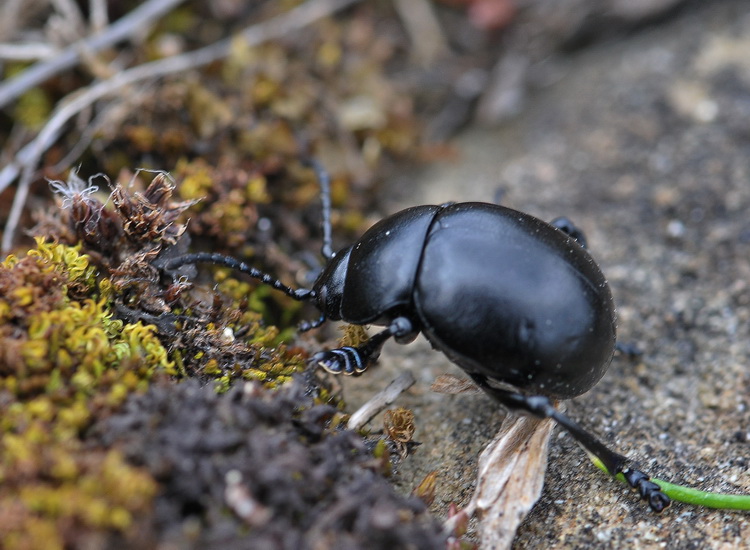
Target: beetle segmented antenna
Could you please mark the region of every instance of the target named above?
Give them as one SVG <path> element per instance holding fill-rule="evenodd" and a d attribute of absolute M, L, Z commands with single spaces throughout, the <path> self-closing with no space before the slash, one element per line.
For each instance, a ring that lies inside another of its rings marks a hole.
<path fill-rule="evenodd" d="M 257 279 L 264 283 L 294 299 L 300 301 L 308 301 L 312 299 L 315 293 L 309 289 L 294 289 L 281 283 L 278 279 L 251 266 L 244 262 L 231 257 L 216 253 L 194 253 L 183 255 L 165 262 L 164 267 L 165 270 L 174 270 L 184 265 L 200 263 L 209 263 L 224 266 L 246 274 L 253 278 Z"/>
<path fill-rule="evenodd" d="M 276 278 L 234 258 L 216 253 L 194 253 L 183 255 L 164 262 L 163 268 L 167 270 L 174 270 L 184 265 L 200 263 L 210 263 L 234 269 L 250 276 L 298 301 L 309 301 L 315 297 L 315 291 L 308 289 L 294 289 L 282 283 Z M 330 176 L 323 166 L 315 158 L 307 158 L 303 162 L 314 170 L 320 187 L 322 212 L 321 227 L 323 235 L 321 253 L 326 260 L 331 260 L 334 256 L 332 245 L 331 209 L 332 211 Z M 300 330 L 305 331 L 319 326 L 326 320 L 324 315 L 312 322 L 303 322 Z"/>
<path fill-rule="evenodd" d="M 332 206 L 331 201 L 331 187 L 330 176 L 323 166 L 316 159 L 308 158 L 304 162 L 314 170 L 320 187 L 322 214 L 321 226 L 322 232 L 322 244 L 321 253 L 326 260 L 330 260 L 334 255 L 332 247 L 332 238 L 331 215 Z"/>

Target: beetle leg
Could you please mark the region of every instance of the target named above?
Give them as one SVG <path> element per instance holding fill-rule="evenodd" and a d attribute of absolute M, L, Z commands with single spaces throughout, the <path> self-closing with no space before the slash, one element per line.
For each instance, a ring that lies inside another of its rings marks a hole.
<path fill-rule="evenodd" d="M 323 368 L 333 374 L 360 375 L 367 369 L 371 361 L 377 358 L 383 343 L 392 336 L 388 328 L 374 335 L 363 344 L 355 347 L 347 346 L 317 353 L 312 357 L 311 362 Z"/>
<path fill-rule="evenodd" d="M 550 225 L 560 230 L 572 238 L 584 248 L 587 248 L 587 240 L 583 231 L 579 228 L 567 217 L 558 217 L 551 221 Z"/>
<path fill-rule="evenodd" d="M 321 367 L 332 374 L 361 375 L 367 368 L 367 362 L 363 360 L 361 348 L 364 346 L 357 347 L 345 346 L 345 347 L 319 352 L 314 355 L 311 359 L 311 363 Z"/>
<path fill-rule="evenodd" d="M 321 315 L 319 318 L 312 321 L 303 321 L 299 323 L 298 328 L 298 332 L 306 332 L 313 329 L 321 326 L 326 320 L 325 315 Z"/>
<path fill-rule="evenodd" d="M 614 476 L 621 473 L 631 487 L 638 491 L 642 499 L 648 502 L 652 510 L 659 512 L 668 507 L 671 501 L 669 497 L 661 491 L 660 487 L 651 481 L 648 475 L 637 469 L 626 467 L 627 459 L 606 446 L 597 438 L 553 406 L 549 398 L 542 396 L 528 396 L 494 387 L 489 384 L 487 377 L 476 374 L 470 374 L 473 379 L 479 386 L 511 411 L 524 411 L 540 418 L 552 418 L 572 435 L 587 451 L 595 456 L 602 462 L 609 473 Z"/>
<path fill-rule="evenodd" d="M 316 353 L 311 359 L 311 363 L 321 367 L 333 374 L 360 375 L 368 368 L 369 364 L 377 358 L 385 341 L 393 336 L 400 343 L 408 342 L 416 336 L 416 332 L 411 321 L 405 317 L 400 317 L 393 320 L 387 328 L 369 338 L 364 344 L 355 347 L 347 346 L 331 350 Z"/>
<path fill-rule="evenodd" d="M 640 349 L 636 343 L 632 342 L 625 342 L 617 341 L 615 344 L 615 350 L 628 357 L 634 358 L 643 355 L 643 350 Z"/>

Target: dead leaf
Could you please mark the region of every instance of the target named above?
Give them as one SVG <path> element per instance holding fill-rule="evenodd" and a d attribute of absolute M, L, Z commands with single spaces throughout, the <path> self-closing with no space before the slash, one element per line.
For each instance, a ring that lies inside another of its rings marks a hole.
<path fill-rule="evenodd" d="M 478 534 L 481 541 L 480 548 L 498 550 L 510 548 L 517 529 L 541 494 L 546 469 L 549 441 L 554 423 L 551 419 L 538 419 L 533 417 L 508 415 L 494 439 L 489 443 L 479 458 L 477 487 L 471 501 L 465 510 L 469 515 L 474 514 L 478 520 Z"/>

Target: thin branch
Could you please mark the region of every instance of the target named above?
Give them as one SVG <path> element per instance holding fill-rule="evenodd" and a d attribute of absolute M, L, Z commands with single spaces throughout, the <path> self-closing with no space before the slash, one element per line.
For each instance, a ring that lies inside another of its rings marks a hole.
<path fill-rule="evenodd" d="M 105 33 L 88 37 L 70 45 L 53 58 L 39 62 L 14 78 L 7 81 L 0 86 L 0 108 L 4 107 L 29 89 L 76 65 L 79 61 L 82 51 L 95 52 L 111 46 L 137 33 L 142 33 L 146 25 L 168 12 L 186 0 L 149 0 L 111 25 Z"/>
<path fill-rule="evenodd" d="M 0 36 L 4 40 L 8 36 L 13 34 L 18 28 L 22 26 L 22 17 L 21 19 L 22 8 L 26 8 L 25 4 L 25 0 L 5 0 L 7 1 L 0 5 Z M 32 12 L 35 7 L 32 6 Z"/>
<path fill-rule="evenodd" d="M 96 101 L 124 87 L 143 80 L 152 79 L 200 67 L 227 56 L 235 37 L 230 37 L 195 51 L 144 64 L 116 74 L 111 78 L 71 94 L 62 100 L 49 120 L 36 137 L 19 151 L 13 161 L 0 170 L 0 193 L 21 174 L 17 192 L 4 231 L 1 248 L 4 254 L 10 250 L 29 190 L 43 152 L 56 141 L 65 123 L 82 110 L 90 106 Z M 250 26 L 237 35 L 252 47 L 270 39 L 280 37 L 302 28 L 319 19 L 341 10 L 362 0 L 313 0 L 271 20 Z"/>
<path fill-rule="evenodd" d="M 0 43 L 0 60 L 17 61 L 25 61 L 45 59 L 49 59 L 58 54 L 60 50 L 51 44 L 39 42 L 40 43 L 27 43 L 23 44 L 5 43 Z"/>
<path fill-rule="evenodd" d="M 450 51 L 447 40 L 443 32 L 439 21 L 435 13 L 433 3 L 426 0 L 394 0 L 394 5 L 409 36 L 413 49 L 413 57 L 424 66 L 429 66 L 442 57 L 446 56 Z"/>
<path fill-rule="evenodd" d="M 107 27 L 109 20 L 108 9 L 106 0 L 89 0 L 89 8 L 90 12 L 89 21 L 90 28 L 96 33 L 100 33 Z"/>
<path fill-rule="evenodd" d="M 355 412 L 351 416 L 347 424 L 347 428 L 355 431 L 360 429 L 376 415 L 383 410 L 395 400 L 398 396 L 415 383 L 415 379 L 410 371 L 405 371 L 388 385 L 385 389 L 377 393 Z"/>

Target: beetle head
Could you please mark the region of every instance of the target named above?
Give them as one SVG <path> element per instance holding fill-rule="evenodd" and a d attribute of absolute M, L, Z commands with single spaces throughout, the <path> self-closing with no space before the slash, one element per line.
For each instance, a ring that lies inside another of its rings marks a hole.
<path fill-rule="evenodd" d="M 339 251 L 333 256 L 323 271 L 318 277 L 313 285 L 314 299 L 316 307 L 324 314 L 327 319 L 334 320 L 341 320 L 341 307 L 348 264 L 351 250 L 351 246 Z"/>

